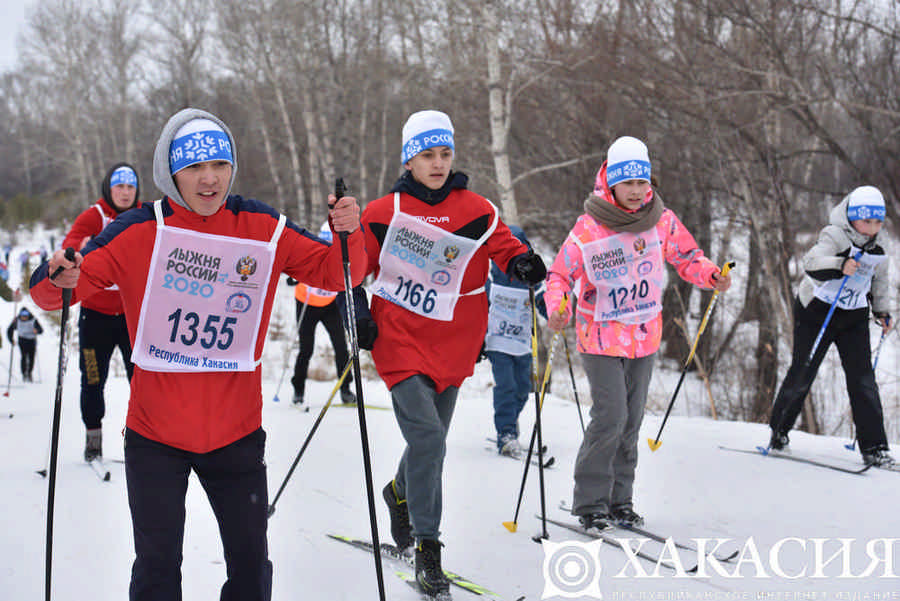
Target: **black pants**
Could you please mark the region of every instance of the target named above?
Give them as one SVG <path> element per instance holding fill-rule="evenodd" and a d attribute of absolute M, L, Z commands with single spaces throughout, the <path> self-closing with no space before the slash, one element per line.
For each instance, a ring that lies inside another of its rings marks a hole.
<path fill-rule="evenodd" d="M 296 395 L 303 396 L 305 389 L 305 384 L 309 363 L 314 351 L 314 343 L 316 326 L 320 321 L 324 326 L 329 336 L 334 350 L 336 372 L 339 379 L 349 360 L 349 354 L 346 345 L 341 314 L 335 301 L 323 307 L 307 306 L 302 321 L 299 325 L 299 350 L 293 374 L 291 381 Z M 342 390 L 348 390 L 353 378 L 349 373 L 342 386 Z M 303 310 L 303 304 L 296 300 L 296 314 L 298 321 Z"/>
<path fill-rule="evenodd" d="M 36 348 L 36 338 L 26 338 L 19 336 L 18 341 L 21 356 L 20 365 L 23 380 L 31 381 L 34 364 Z"/>
<path fill-rule="evenodd" d="M 190 471 L 194 471 L 206 493 L 219 527 L 226 564 L 227 579 L 221 590 L 219 601 L 271 601 L 272 565 L 268 558 L 266 529 L 268 504 L 266 470 L 264 461 L 265 433 L 262 428 L 229 445 L 205 454 L 192 453 L 153 441 L 126 428 L 125 439 L 125 461 L 128 496 L 133 526 L 136 558 L 133 565 L 129 596 L 129 601 L 182 601 L 181 572 L 185 517 L 185 499 Z"/>
<path fill-rule="evenodd" d="M 80 344 L 79 365 L 81 372 L 81 394 L 80 398 L 82 419 L 86 428 L 93 429 L 100 428 L 102 419 L 105 414 L 104 386 L 108 376 L 110 361 L 113 353 L 118 346 L 121 353 L 129 382 L 133 373 L 133 365 L 131 361 L 131 345 L 124 315 L 108 315 L 82 307 L 80 311 L 79 324 L 79 340 Z"/>
<path fill-rule="evenodd" d="M 792 362 L 777 395 L 770 419 L 770 427 L 785 434 L 793 427 L 826 352 L 832 343 L 836 345 L 844 372 L 859 447 L 862 452 L 888 448 L 883 422 L 883 411 L 871 361 L 871 351 L 867 309 L 848 311 L 837 308 L 827 327 L 809 366 L 805 363 L 827 314 L 829 306 L 815 298 L 806 309 L 795 298 L 794 309 L 794 334 Z"/>

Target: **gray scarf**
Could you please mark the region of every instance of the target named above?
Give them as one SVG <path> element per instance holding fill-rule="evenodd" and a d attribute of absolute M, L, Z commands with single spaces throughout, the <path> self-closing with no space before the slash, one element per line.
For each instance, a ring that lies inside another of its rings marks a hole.
<path fill-rule="evenodd" d="M 637 233 L 649 230 L 657 224 L 665 207 L 659 195 L 655 190 L 651 201 L 634 212 L 627 212 L 616 205 L 593 193 L 584 201 L 584 211 L 599 223 L 617 232 Z"/>

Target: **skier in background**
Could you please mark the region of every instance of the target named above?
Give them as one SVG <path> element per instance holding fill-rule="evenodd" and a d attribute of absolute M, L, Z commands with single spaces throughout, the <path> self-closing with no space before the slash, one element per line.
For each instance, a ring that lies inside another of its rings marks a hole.
<path fill-rule="evenodd" d="M 82 420 L 86 430 L 84 460 L 88 462 L 102 455 L 102 420 L 105 414 L 104 389 L 113 352 L 119 348 L 129 382 L 132 376 L 131 347 L 122 300 L 117 287 L 111 287 L 82 301 L 79 316 L 79 366 L 81 373 L 80 407 Z M 136 170 L 128 163 L 120 162 L 110 167 L 101 182 L 101 198 L 78 216 L 63 241 L 63 248 L 71 247 L 80 250 L 92 239 L 98 235 L 120 214 L 141 204 L 139 198 L 140 186 Z"/>
<path fill-rule="evenodd" d="M 305 384 L 310 360 L 314 352 L 316 327 L 320 322 L 325 328 L 331 341 L 334 354 L 337 377 L 340 377 L 349 361 L 349 355 L 345 338 L 341 314 L 336 298 L 338 293 L 307 285 L 289 278 L 288 285 L 295 285 L 295 306 L 298 325 L 299 348 L 291 381 L 294 389 L 293 405 L 299 406 L 304 403 Z M 356 402 L 356 396 L 350 389 L 352 376 L 349 372 L 341 387 L 340 395 L 343 404 L 352 404 Z M 330 243 L 333 235 L 326 221 L 320 229 L 318 236 Z"/>
<path fill-rule="evenodd" d="M 517 458 L 522 457 L 523 451 L 518 439 L 519 433 L 518 419 L 533 389 L 532 366 L 532 312 L 529 300 L 528 285 L 508 275 L 492 262 L 486 289 L 489 300 L 489 313 L 484 352 L 491 364 L 494 386 L 492 390 L 497 451 L 501 454 Z M 530 244 L 521 228 L 515 225 L 509 225 L 510 232 L 530 249 Z M 543 300 L 543 291 L 536 295 L 535 301 L 538 312 L 546 319 L 546 310 Z"/>
<path fill-rule="evenodd" d="M 776 397 L 770 418 L 771 435 L 769 449 L 785 451 L 789 444 L 788 434 L 797 418 L 822 361 L 832 342 L 836 345 L 844 372 L 860 452 L 866 465 L 889 467 L 896 463 L 889 452 L 879 391 L 872 366 L 869 327 L 869 304 L 876 321 L 885 333 L 892 327 L 890 308 L 889 258 L 877 239 L 886 215 L 884 197 L 874 186 L 863 186 L 855 189 L 830 211 L 829 223 L 820 232 L 816 243 L 803 257 L 804 272 L 794 303 L 794 328 L 792 361 Z M 812 358 L 807 365 L 810 352 L 833 303 L 835 308 Z"/>
<path fill-rule="evenodd" d="M 23 297 L 18 289 L 14 290 L 8 285 L 7 281 L 9 274 L 6 264 L 0 264 L 3 267 L 0 270 L 0 298 L 10 302 L 18 302 Z"/>
<path fill-rule="evenodd" d="M 22 307 L 7 329 L 7 336 L 10 342 L 14 344 L 17 336 L 21 356 L 20 365 L 23 381 L 32 383 L 33 379 L 32 373 L 34 366 L 37 340 L 37 336 L 43 332 L 43 328 L 32 313 L 27 308 Z"/>

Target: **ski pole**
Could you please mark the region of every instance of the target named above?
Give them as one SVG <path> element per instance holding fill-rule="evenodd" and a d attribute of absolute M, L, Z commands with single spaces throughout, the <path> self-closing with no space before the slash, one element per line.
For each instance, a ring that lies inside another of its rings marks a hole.
<path fill-rule="evenodd" d="M 67 324 L 72 293 L 71 288 L 63 288 L 62 293 L 62 303 L 60 325 L 60 339 L 57 380 L 54 401 L 54 407 L 51 431 L 51 441 L 48 490 L 45 560 L 45 601 L 51 601 L 52 544 L 57 457 L 62 398 L 62 386 L 66 368 L 66 346 Z M 65 250 L 65 258 L 70 262 L 75 262 L 75 250 L 70 247 Z M 64 268 L 60 267 L 49 277 L 54 280 Z"/>
<path fill-rule="evenodd" d="M 335 395 L 342 385 L 351 368 L 349 361 L 336 384 L 332 390 L 325 404 L 322 408 L 313 425 L 307 437 L 303 443 L 296 457 L 287 473 L 274 498 L 268 508 L 268 517 L 272 516 L 275 510 L 275 505 L 280 497 L 306 449 L 320 424 L 326 412 L 330 406 Z"/>
<path fill-rule="evenodd" d="M 879 341 L 874 352 L 873 367 L 872 365 L 873 373 L 877 367 L 878 361 L 880 356 L 880 352 L 888 330 L 883 328 Z"/>
<path fill-rule="evenodd" d="M 690 350 L 689 355 L 682 369 L 681 374 L 655 439 L 648 439 L 648 444 L 651 450 L 655 451 L 661 446 L 660 437 L 673 406 L 688 369 L 694 356 L 699 340 L 706 327 L 709 318 L 716 303 L 719 294 L 719 290 L 715 290 L 705 312 Z M 723 278 L 734 267 L 735 263 L 731 261 L 725 264 L 721 271 Z"/>
<path fill-rule="evenodd" d="M 841 281 L 840 285 L 830 306 L 829 310 L 817 335 L 805 363 L 806 368 L 811 366 L 812 361 L 816 351 L 822 339 L 828 325 L 834 313 L 843 288 L 850 276 L 846 274 Z M 853 256 L 853 261 L 858 261 L 863 253 L 862 249 Z"/>
<path fill-rule="evenodd" d="M 303 304 L 297 324 L 297 332 L 296 330 L 298 354 L 302 350 L 299 339 L 300 330 L 302 326 L 308 304 L 306 303 L 301 303 Z M 279 402 L 278 393 L 289 366 L 289 363 L 286 363 L 283 369 L 275 394 L 273 398 L 273 402 Z"/>
<path fill-rule="evenodd" d="M 580 423 L 583 433 L 585 432 L 585 425 L 580 404 L 576 383 L 573 370 L 566 336 L 564 334 L 563 338 L 563 342 L 571 381 L 576 405 L 578 412 Z"/>
<path fill-rule="evenodd" d="M 504 527 L 510 532 L 517 532 L 517 520 L 520 509 L 536 437 L 538 441 L 538 458 L 541 489 L 542 521 L 543 525 L 542 534 L 543 538 L 547 538 L 543 478 L 543 449 L 540 425 L 540 416 L 543 400 L 543 394 L 548 377 L 558 332 L 553 335 L 544 378 L 539 393 L 538 386 L 538 376 L 539 370 L 537 352 L 537 320 L 533 285 L 529 288 L 532 310 L 532 370 L 533 390 L 536 407 L 536 420 L 532 432 L 515 510 L 513 521 L 503 522 Z M 565 310 L 569 296 L 565 295 L 558 311 L 561 315 Z"/>
<path fill-rule="evenodd" d="M 352 357 L 353 373 L 356 385 L 357 407 L 366 482 L 367 498 L 368 504 L 377 582 L 380 601 L 385 601 L 385 594 L 376 515 L 372 471 L 365 414 L 359 354 L 359 346 L 356 325 L 355 307 L 348 246 L 348 234 L 345 230 L 338 233 L 341 247 L 345 292 L 347 300 L 347 329 Z M 335 192 L 336 202 L 346 195 L 346 188 L 342 178 L 337 178 L 335 182 Z"/>
<path fill-rule="evenodd" d="M 8 397 L 10 396 L 12 366 L 14 358 L 14 349 L 15 345 L 10 339 L 10 357 L 8 374 L 7 389 L 3 396 Z M 13 310 L 14 319 L 17 319 L 17 308 L 18 302 L 16 299 L 14 302 L 14 312 Z"/>

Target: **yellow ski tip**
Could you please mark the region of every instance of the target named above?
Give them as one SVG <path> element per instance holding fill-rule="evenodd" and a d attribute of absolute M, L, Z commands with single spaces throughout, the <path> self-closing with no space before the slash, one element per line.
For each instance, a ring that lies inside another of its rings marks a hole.
<path fill-rule="evenodd" d="M 517 523 L 513 521 L 508 521 L 510 522 L 503 522 L 503 526 L 510 532 L 513 533 L 517 531 Z"/>
<path fill-rule="evenodd" d="M 651 451 L 656 451 L 662 445 L 661 441 L 657 440 L 649 439 L 648 437 L 647 441 Z"/>

